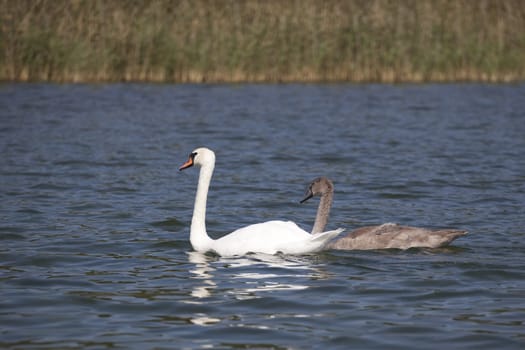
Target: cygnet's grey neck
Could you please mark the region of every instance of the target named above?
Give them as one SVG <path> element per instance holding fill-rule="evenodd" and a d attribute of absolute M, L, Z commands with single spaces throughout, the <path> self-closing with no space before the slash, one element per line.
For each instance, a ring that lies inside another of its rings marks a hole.
<path fill-rule="evenodd" d="M 332 203 L 333 199 L 333 188 L 330 189 L 323 193 L 321 195 L 316 217 L 314 225 L 311 233 L 313 234 L 323 232 L 327 224 Z"/>

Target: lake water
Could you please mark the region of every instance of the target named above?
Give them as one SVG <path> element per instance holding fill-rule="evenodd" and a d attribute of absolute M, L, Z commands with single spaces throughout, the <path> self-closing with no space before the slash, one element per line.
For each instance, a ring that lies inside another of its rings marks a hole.
<path fill-rule="evenodd" d="M 88 85 L 0 84 L 0 347 L 6 349 L 336 349 L 523 349 L 525 341 L 525 85 L 444 84 L 440 85 L 163 85 L 136 84 Z M 216 151 L 217 162 L 208 200 L 207 224 L 210 235 L 218 237 L 244 225 L 275 219 L 290 219 L 310 231 L 318 201 L 299 204 L 308 183 L 317 176 L 328 176 L 335 182 L 335 200 L 329 224 L 330 229 L 394 222 L 418 226 L 468 229 L 469 233 L 446 248 L 372 251 L 330 251 L 304 256 L 268 256 L 257 254 L 233 259 L 192 252 L 188 234 L 199 170 L 177 171 L 194 147 L 206 146 Z"/>

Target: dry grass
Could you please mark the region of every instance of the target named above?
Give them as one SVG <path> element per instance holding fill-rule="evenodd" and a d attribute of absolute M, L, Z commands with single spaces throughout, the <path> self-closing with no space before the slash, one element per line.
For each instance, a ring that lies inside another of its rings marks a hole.
<path fill-rule="evenodd" d="M 523 80 L 525 76 L 525 2 L 520 0 L 356 0 L 350 1 L 284 0 L 280 1 L 188 0 L 173 1 L 163 0 L 0 0 L 0 80 L 23 81 L 125 81 L 192 82 L 365 81 L 393 82 L 454 81 L 508 81 Z"/>

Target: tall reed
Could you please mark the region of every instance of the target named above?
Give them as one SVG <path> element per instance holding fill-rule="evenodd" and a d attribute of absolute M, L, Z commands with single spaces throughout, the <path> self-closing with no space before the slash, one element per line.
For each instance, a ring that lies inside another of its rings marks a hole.
<path fill-rule="evenodd" d="M 25 81 L 153 81 L 157 82 L 338 81 L 418 82 L 423 81 L 512 81 L 525 79 L 525 0 L 322 0 L 244 0 L 150 0 L 0 0 L 0 80 Z"/>

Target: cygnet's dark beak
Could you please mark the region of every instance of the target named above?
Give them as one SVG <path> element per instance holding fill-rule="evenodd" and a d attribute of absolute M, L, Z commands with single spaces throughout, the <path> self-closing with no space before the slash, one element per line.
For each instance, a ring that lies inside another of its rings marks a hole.
<path fill-rule="evenodd" d="M 313 197 L 313 194 L 310 188 L 306 191 L 305 196 L 300 202 L 301 203 L 303 203 L 309 199 Z"/>

